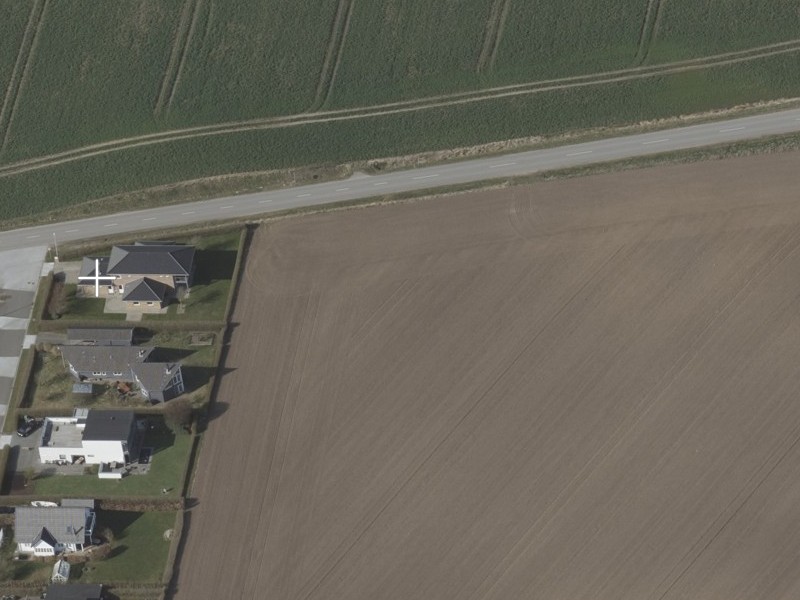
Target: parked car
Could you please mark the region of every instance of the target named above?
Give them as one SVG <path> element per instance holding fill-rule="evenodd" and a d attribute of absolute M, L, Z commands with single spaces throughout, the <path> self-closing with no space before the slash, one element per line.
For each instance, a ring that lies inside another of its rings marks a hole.
<path fill-rule="evenodd" d="M 27 437 L 33 433 L 40 426 L 42 422 L 40 420 L 25 418 L 21 423 L 17 430 L 17 435 L 21 437 Z"/>

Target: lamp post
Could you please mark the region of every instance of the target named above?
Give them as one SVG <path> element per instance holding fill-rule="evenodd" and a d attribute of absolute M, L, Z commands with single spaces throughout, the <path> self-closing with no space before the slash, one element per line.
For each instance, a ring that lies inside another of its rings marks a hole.
<path fill-rule="evenodd" d="M 56 234 L 57 233 L 53 232 L 54 250 L 54 262 L 58 262 L 58 250 L 57 243 Z"/>

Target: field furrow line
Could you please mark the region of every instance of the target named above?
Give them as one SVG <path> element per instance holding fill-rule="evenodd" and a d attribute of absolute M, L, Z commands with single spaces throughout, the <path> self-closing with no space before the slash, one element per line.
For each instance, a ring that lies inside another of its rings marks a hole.
<path fill-rule="evenodd" d="M 331 96 L 344 48 L 353 10 L 354 0 L 339 0 L 336 13 L 332 25 L 331 32 L 313 102 L 310 111 L 315 111 L 325 104 Z"/>
<path fill-rule="evenodd" d="M 756 48 L 647 67 L 638 67 L 601 73 L 512 85 L 370 106 L 289 115 L 185 128 L 103 142 L 48 155 L 15 162 L 0 167 L 0 178 L 47 168 L 114 152 L 189 139 L 332 122 L 371 118 L 435 109 L 547 92 L 603 85 L 695 71 L 746 62 L 800 51 L 800 40 L 793 40 Z"/>
<path fill-rule="evenodd" d="M 5 131 L 6 116 L 9 110 L 18 89 L 18 85 L 22 68 L 27 59 L 27 54 L 26 50 L 30 48 L 30 41 L 36 28 L 37 15 L 44 0 L 37 0 L 32 6 L 24 33 L 18 51 L 14 66 L 4 96 L 2 106 L 0 109 L 0 132 Z"/>
<path fill-rule="evenodd" d="M 500 15 L 499 20 L 488 60 L 488 68 L 493 68 L 496 62 L 498 52 L 509 13 L 510 12 L 511 0 L 505 0 Z"/>
<path fill-rule="evenodd" d="M 23 36 L 0 110 L 0 135 L 4 146 L 10 127 L 11 118 L 27 67 L 42 17 L 46 0 L 36 0 L 32 6 Z"/>
<path fill-rule="evenodd" d="M 661 16 L 662 0 L 649 0 L 641 30 L 637 51 L 634 61 L 636 65 L 642 65 L 646 60 L 649 54 L 652 43 L 655 38 Z"/>
<path fill-rule="evenodd" d="M 669 583 L 663 593 L 658 596 L 658 600 L 664 600 L 686 574 L 705 552 L 718 538 L 739 513 L 744 506 L 748 503 L 774 471 L 779 467 L 800 442 L 800 425 L 796 425 L 792 430 L 787 440 L 779 443 L 775 451 L 769 455 L 762 465 L 751 477 L 737 495 L 725 508 L 715 522 L 711 524 L 699 539 L 698 544 L 703 540 L 707 540 L 697 549 L 697 544 L 687 553 L 692 555 L 684 567 Z M 718 523 L 721 518 L 723 523 Z"/>
<path fill-rule="evenodd" d="M 188 34 L 188 30 L 196 7 L 196 0 L 185 0 L 171 50 L 169 60 L 165 70 L 159 92 L 154 107 L 154 115 L 158 116 L 164 108 L 165 103 L 172 87 L 175 72 L 180 61 L 181 53 L 185 45 L 185 38 Z"/>
<path fill-rule="evenodd" d="M 572 294 L 553 314 L 546 318 L 544 322 L 509 360 L 476 395 L 474 399 L 470 398 L 464 411 L 447 430 L 442 432 L 432 448 L 423 450 L 409 466 L 409 472 L 398 478 L 369 514 L 365 515 L 348 539 L 343 540 L 339 547 L 320 568 L 298 595 L 302 600 L 309 600 L 358 542 L 374 525 L 407 487 L 451 439 L 479 410 L 494 389 L 512 372 L 535 343 L 558 319 L 604 270 L 627 246 L 616 247 L 587 278 L 579 282 Z"/>
<path fill-rule="evenodd" d="M 188 34 L 182 47 L 180 60 L 176 74 L 172 84 L 170 93 L 167 101 L 165 110 L 169 112 L 184 68 L 198 20 L 200 12 L 199 8 L 203 0 L 196 0 L 189 29 Z"/>
<path fill-rule="evenodd" d="M 2 131 L 2 143 L 0 146 L 0 155 L 4 152 L 7 146 L 9 139 L 9 134 L 13 125 L 14 115 L 18 107 L 22 91 L 30 76 L 30 67 L 38 42 L 49 0 L 44 0 L 41 4 L 41 9 L 38 14 L 30 46 L 25 58 L 18 85 L 15 90 L 13 100 L 7 113 L 8 116 Z"/>
<path fill-rule="evenodd" d="M 580 490 L 592 473 L 622 442 L 626 433 L 645 418 L 674 383 L 691 364 L 695 356 L 704 350 L 709 343 L 714 330 L 721 328 L 736 307 L 758 287 L 753 284 L 763 281 L 775 268 L 800 247 L 795 235 L 777 245 L 767 258 L 755 267 L 752 275 L 745 280 L 740 288 L 720 307 L 694 336 L 685 349 L 641 399 L 627 419 L 623 420 L 568 485 L 559 494 L 556 501 L 548 509 L 547 514 L 541 515 L 516 543 L 503 560 L 504 567 L 492 576 L 485 579 L 481 586 L 470 596 L 470 600 L 484 599 L 523 556 L 524 552 L 532 543 L 540 525 L 550 523 L 566 504 L 565 499 Z M 608 263 L 604 263 L 601 268 L 605 267 Z"/>
<path fill-rule="evenodd" d="M 309 295 L 306 299 L 300 330 L 293 351 L 287 388 L 282 404 L 274 441 L 272 447 L 271 458 L 266 474 L 266 484 L 259 512 L 258 530 L 264 530 L 263 539 L 268 540 L 272 531 L 274 510 L 277 499 L 281 491 L 281 483 L 299 398 L 298 396 L 302 381 L 302 374 L 305 367 L 319 310 L 320 298 Z M 257 563 L 253 554 L 250 554 L 248 571 L 252 571 Z M 296 371 L 301 373 L 300 377 L 295 376 Z"/>
<path fill-rule="evenodd" d="M 476 71 L 479 73 L 485 69 L 489 62 L 489 58 L 495 45 L 500 19 L 500 15 L 502 11 L 502 7 L 506 0 L 494 0 L 491 6 L 489 15 L 487 20 L 482 47 L 479 56 Z"/>

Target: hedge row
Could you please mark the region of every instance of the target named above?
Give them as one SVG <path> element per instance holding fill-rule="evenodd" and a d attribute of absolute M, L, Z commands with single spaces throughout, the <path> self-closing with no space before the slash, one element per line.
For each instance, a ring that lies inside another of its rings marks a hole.
<path fill-rule="evenodd" d="M 162 581 L 165 586 L 169 585 L 172 579 L 175 564 L 180 546 L 183 533 L 184 524 L 186 516 L 184 511 L 182 510 L 176 513 L 175 523 L 173 529 L 173 534 L 163 576 Z"/>
<path fill-rule="evenodd" d="M 7 410 L 3 428 L 3 433 L 12 433 L 16 428 L 18 413 L 23 400 L 27 393 L 33 375 L 35 358 L 35 352 L 32 348 L 27 348 L 22 350 L 12 391 Z"/>
<path fill-rule="evenodd" d="M 104 320 L 100 319 L 90 320 L 73 320 L 64 318 L 56 320 L 41 320 L 38 324 L 38 332 L 64 332 L 70 328 L 102 328 L 131 327 L 131 325 L 124 321 Z M 153 331 L 176 332 L 217 329 L 225 325 L 224 321 L 192 321 L 174 320 L 172 321 L 148 321 L 145 327 Z"/>

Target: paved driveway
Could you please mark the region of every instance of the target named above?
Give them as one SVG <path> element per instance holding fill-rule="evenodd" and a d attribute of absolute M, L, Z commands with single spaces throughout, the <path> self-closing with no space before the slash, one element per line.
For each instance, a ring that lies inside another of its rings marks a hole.
<path fill-rule="evenodd" d="M 43 264 L 46 251 L 44 246 L 17 251 L 0 252 L 0 425 L 4 420 L 21 351 L 26 343 L 26 332 L 39 279 L 44 269 Z"/>

